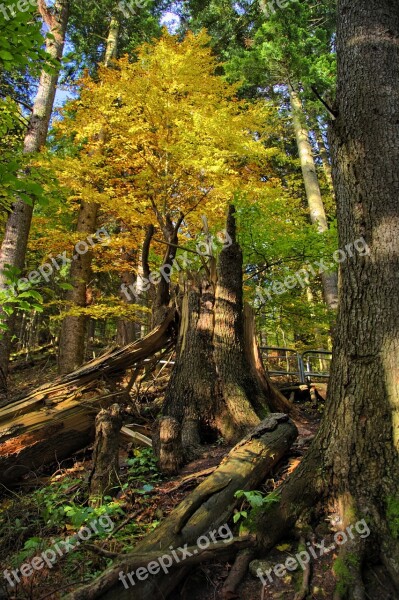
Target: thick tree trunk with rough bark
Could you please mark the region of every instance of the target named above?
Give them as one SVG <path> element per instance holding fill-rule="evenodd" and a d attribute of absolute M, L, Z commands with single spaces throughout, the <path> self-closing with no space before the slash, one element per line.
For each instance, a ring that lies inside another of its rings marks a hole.
<path fill-rule="evenodd" d="M 178 345 L 176 351 L 176 360 L 167 389 L 162 413 L 163 417 L 173 417 L 180 425 L 181 444 L 174 443 L 175 452 L 181 449 L 184 455 L 175 455 L 173 460 L 169 451 L 167 464 L 160 463 L 160 467 L 171 473 L 171 465 L 175 465 L 174 472 L 186 460 L 194 457 L 202 441 L 220 435 L 227 440 L 236 440 L 268 413 L 269 406 L 283 410 L 290 410 L 291 406 L 274 388 L 268 379 L 261 361 L 255 338 L 255 332 L 250 311 L 244 311 L 242 283 L 242 252 L 236 240 L 234 207 L 230 207 L 226 229 L 233 243 L 221 251 L 217 270 L 212 258 L 208 274 L 200 281 L 193 282 L 183 297 Z M 155 448 L 162 449 L 162 445 L 155 443 Z M 159 426 L 153 436 L 159 436 Z M 244 318 L 246 312 L 247 326 Z"/>
<path fill-rule="evenodd" d="M 212 359 L 213 349 L 213 317 L 214 295 L 212 284 L 204 280 L 201 284 L 199 289 L 192 289 L 184 295 L 182 306 L 179 336 L 176 351 L 176 360 L 166 392 L 162 413 L 164 417 L 173 417 L 180 425 L 181 446 L 176 445 L 175 450 L 184 449 L 184 456 L 175 454 L 176 471 L 186 459 L 194 457 L 201 441 L 200 436 L 201 429 L 208 429 L 211 425 L 220 406 L 218 402 L 216 367 Z M 167 468 L 170 473 L 170 468 L 162 460 L 162 468 Z"/>
<path fill-rule="evenodd" d="M 6 265 L 22 270 L 24 266 L 27 246 L 33 211 L 33 205 L 29 205 L 18 199 L 14 204 L 7 221 L 6 228 L 0 251 L 0 289 L 6 290 L 7 284 L 4 269 Z M 23 153 L 28 154 L 37 153 L 45 143 L 54 102 L 59 74 L 58 70 L 51 74 L 43 71 L 40 78 L 38 89 L 24 142 Z M 46 50 L 58 65 L 62 58 L 70 4 L 69 0 L 57 0 L 51 9 L 47 8 L 44 0 L 38 0 L 38 6 L 43 20 L 47 25 L 53 37 L 46 41 Z M 14 323 L 14 315 L 8 318 L 4 314 L 2 318 L 8 326 L 8 330 L 0 340 L 0 397 L 6 398 L 7 394 L 7 380 L 9 360 Z"/>
<path fill-rule="evenodd" d="M 311 145 L 309 139 L 309 132 L 305 123 L 304 113 L 301 99 L 298 93 L 290 83 L 289 89 L 293 123 L 295 132 L 303 177 L 307 200 L 310 213 L 311 222 L 317 226 L 320 233 L 325 233 L 328 229 L 328 223 L 322 197 L 314 158 Z M 323 286 L 324 298 L 326 303 L 329 308 L 335 310 L 338 302 L 338 279 L 336 273 L 322 273 L 321 277 Z"/>
<path fill-rule="evenodd" d="M 282 487 L 280 505 L 270 508 L 258 522 L 263 545 L 268 548 L 292 525 L 302 510 L 312 505 L 322 495 L 334 500 L 341 518 L 339 530 L 364 518 L 371 532 L 370 538 L 349 540 L 341 550 L 337 589 L 334 598 L 351 598 L 362 600 L 368 595 L 361 578 L 363 562 L 372 560 L 383 565 L 399 593 L 399 545 L 397 531 L 399 496 L 399 339 L 397 330 L 399 319 L 399 204 L 399 128 L 399 5 L 389 0 L 339 0 L 338 8 L 337 56 L 338 60 L 337 118 L 331 125 L 330 139 L 333 161 L 333 180 L 337 199 L 339 234 L 341 248 L 363 236 L 369 246 L 369 254 L 355 256 L 341 265 L 342 282 L 327 404 L 319 433 L 298 470 Z"/>
<path fill-rule="evenodd" d="M 388 0 L 364 0 L 354 3 L 349 0 L 341 0 L 339 4 L 337 118 L 331 129 L 331 145 L 333 157 L 333 174 L 337 200 L 340 246 L 344 246 L 363 236 L 371 251 L 363 257 L 358 254 L 342 265 L 342 286 L 329 393 L 329 403 L 321 434 L 325 465 L 330 475 L 334 493 L 343 499 L 344 508 L 369 518 L 373 534 L 380 544 L 382 560 L 399 589 L 399 548 L 388 514 L 394 505 L 399 506 L 399 340 L 397 329 L 399 317 L 399 204 L 399 128 L 399 5 Z"/>

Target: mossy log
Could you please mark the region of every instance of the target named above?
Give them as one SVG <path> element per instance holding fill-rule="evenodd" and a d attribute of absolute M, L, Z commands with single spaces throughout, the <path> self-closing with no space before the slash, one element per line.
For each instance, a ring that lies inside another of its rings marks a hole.
<path fill-rule="evenodd" d="M 77 370 L 40 387 L 27 396 L 0 409 L 0 482 L 6 484 L 15 481 L 25 474 L 47 464 L 64 459 L 94 440 L 94 420 L 97 413 L 115 402 L 116 398 L 115 393 L 100 393 L 98 380 L 118 377 L 131 367 L 174 343 L 174 327 L 175 311 L 171 310 L 164 322 L 145 337 L 120 349 L 109 351 L 100 357 L 93 360 Z"/>
<path fill-rule="evenodd" d="M 119 559 L 93 582 L 78 589 L 67 596 L 67 600 L 93 600 L 99 598 L 106 600 L 158 600 L 167 598 L 186 574 L 188 569 L 184 561 L 174 565 L 171 574 L 150 575 L 145 581 L 136 581 L 135 585 L 126 589 L 119 578 L 121 571 L 124 575 L 136 569 L 138 556 L 156 551 L 158 557 L 171 553 L 171 548 L 176 548 L 195 545 L 202 535 L 209 538 L 227 524 L 232 515 L 238 501 L 234 494 L 241 489 L 247 490 L 256 489 L 273 467 L 284 455 L 297 437 L 297 429 L 287 415 L 279 414 L 272 414 L 231 450 L 217 469 L 180 503 L 160 525 L 137 545 L 134 551 Z"/>

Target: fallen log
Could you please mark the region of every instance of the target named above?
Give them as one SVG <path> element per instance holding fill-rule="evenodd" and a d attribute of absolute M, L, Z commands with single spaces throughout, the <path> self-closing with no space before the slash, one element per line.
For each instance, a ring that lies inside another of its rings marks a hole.
<path fill-rule="evenodd" d="M 27 396 L 0 409 L 0 482 L 5 484 L 16 480 L 28 472 L 69 456 L 94 440 L 94 418 L 99 411 L 115 402 L 118 393 L 101 394 L 98 389 L 98 380 L 103 379 L 107 380 L 119 376 L 131 367 L 174 343 L 174 327 L 175 311 L 171 310 L 164 322 L 145 337 L 120 349 L 109 351 L 102 356 L 91 361 L 72 373 L 57 378 L 54 382 L 41 386 Z"/>
<path fill-rule="evenodd" d="M 159 557 L 172 554 L 174 548 L 197 545 L 197 549 L 201 548 L 200 539 L 213 540 L 212 536 L 223 538 L 229 532 L 230 540 L 233 536 L 227 524 L 239 500 L 235 499 L 235 492 L 241 489 L 248 490 L 256 489 L 276 463 L 281 459 L 297 437 L 297 429 L 287 415 L 272 414 L 231 450 L 216 470 L 180 503 L 160 525 L 137 545 L 134 551 L 119 559 L 93 582 L 78 589 L 68 595 L 66 600 L 93 600 L 99 598 L 106 600 L 164 600 L 173 590 L 187 573 L 188 568 L 185 561 L 174 563 L 172 575 L 160 574 L 147 576 L 144 581 L 135 579 L 135 583 L 127 588 L 123 583 L 123 575 L 129 577 L 136 564 L 138 556 L 154 552 Z M 212 541 L 207 546 L 212 549 Z"/>

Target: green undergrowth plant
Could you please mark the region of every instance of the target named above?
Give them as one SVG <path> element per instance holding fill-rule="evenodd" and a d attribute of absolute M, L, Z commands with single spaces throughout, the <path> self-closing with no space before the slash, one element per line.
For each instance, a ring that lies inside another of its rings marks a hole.
<path fill-rule="evenodd" d="M 134 492 L 144 496 L 152 491 L 154 487 L 162 478 L 157 465 L 157 461 L 152 448 L 143 448 L 133 450 L 133 457 L 129 458 L 127 462 L 128 468 L 128 472 L 127 481 L 123 484 L 122 489 L 125 490 L 129 489 Z"/>
<path fill-rule="evenodd" d="M 274 492 L 268 494 L 264 494 L 258 490 L 250 491 L 238 490 L 235 494 L 235 498 L 244 500 L 240 510 L 235 512 L 233 519 L 234 523 L 241 521 L 240 526 L 240 533 L 251 531 L 254 524 L 254 518 L 257 511 L 267 506 L 270 506 L 279 501 L 278 493 Z"/>
<path fill-rule="evenodd" d="M 66 472 L 57 474 L 48 480 L 46 484 L 28 493 L 14 493 L 0 504 L 0 535 L 2 542 L 0 553 L 0 563 L 17 568 L 25 562 L 63 540 L 76 534 L 83 527 L 91 528 L 90 524 L 96 521 L 96 531 L 87 546 L 83 544 L 66 554 L 57 564 L 57 569 L 61 569 L 63 578 L 75 577 L 77 569 L 82 578 L 89 580 L 108 566 L 109 559 L 95 555 L 89 549 L 90 544 L 105 544 L 104 548 L 123 553 L 131 550 L 142 537 L 159 525 L 160 520 L 163 516 L 162 510 L 156 506 L 156 493 L 155 486 L 162 480 L 153 451 L 149 448 L 133 449 L 133 454 L 127 461 L 127 469 L 122 469 L 118 488 L 112 491 L 112 495 L 104 497 L 101 506 L 93 507 L 88 505 L 88 489 L 85 474 L 80 472 L 71 474 Z M 98 519 L 106 514 L 115 526 L 113 530 L 101 528 Z M 123 528 L 117 528 L 124 522 Z M 133 519 L 126 518 L 133 514 Z"/>

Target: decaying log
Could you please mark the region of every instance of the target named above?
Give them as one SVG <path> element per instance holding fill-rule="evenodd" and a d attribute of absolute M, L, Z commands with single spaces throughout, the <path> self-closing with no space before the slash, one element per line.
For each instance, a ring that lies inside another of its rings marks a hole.
<path fill-rule="evenodd" d="M 173 487 L 166 490 L 165 493 L 170 494 L 176 491 L 182 487 L 191 483 L 195 480 L 209 475 L 215 471 L 217 467 L 216 466 L 201 470 L 198 472 L 192 473 L 186 476 L 182 477 L 178 483 Z"/>
<path fill-rule="evenodd" d="M 105 600 L 158 600 L 166 598 L 188 572 L 185 561 L 180 563 L 171 575 L 151 575 L 144 581 L 136 581 L 135 585 L 126 589 L 119 578 L 121 572 L 127 574 L 135 569 L 137 556 L 155 551 L 157 558 L 171 553 L 171 549 L 198 544 L 201 537 L 205 536 L 211 541 L 211 532 L 215 535 L 227 539 L 227 531 L 232 535 L 227 524 L 239 500 L 235 499 L 235 492 L 241 489 L 248 490 L 256 489 L 271 469 L 284 455 L 297 436 L 297 429 L 287 415 L 273 414 L 266 419 L 229 452 L 215 471 L 184 499 L 158 527 L 139 543 L 134 551 L 119 559 L 92 583 L 82 587 L 68 595 L 67 600 L 92 600 L 98 598 Z M 209 545 L 210 550 L 213 546 L 212 540 Z"/>
<path fill-rule="evenodd" d="M 97 389 L 99 379 L 119 376 L 134 365 L 174 343 L 174 327 L 175 311 L 171 310 L 163 323 L 144 338 L 117 350 L 107 352 L 102 356 L 91 361 L 74 372 L 58 378 L 52 383 L 41 386 L 26 397 L 10 404 L 0 410 L 0 482 L 5 483 L 14 481 L 30 471 L 68 456 L 90 443 L 94 438 L 94 418 L 99 411 L 115 402 L 115 395 L 111 394 L 104 397 Z"/>
<path fill-rule="evenodd" d="M 89 479 L 89 501 L 91 506 L 101 506 L 104 496 L 109 495 L 112 489 L 117 486 L 119 474 L 119 450 L 120 432 L 122 425 L 122 419 L 119 405 L 115 404 L 108 409 L 102 409 L 95 418 L 95 442 L 93 454 L 93 467 Z"/>

